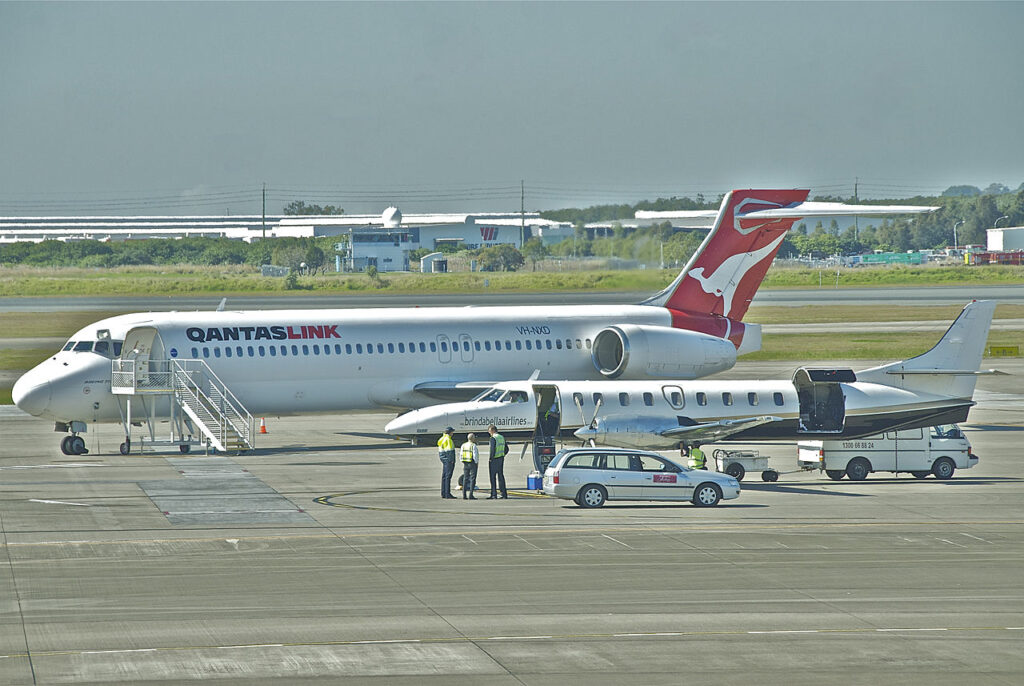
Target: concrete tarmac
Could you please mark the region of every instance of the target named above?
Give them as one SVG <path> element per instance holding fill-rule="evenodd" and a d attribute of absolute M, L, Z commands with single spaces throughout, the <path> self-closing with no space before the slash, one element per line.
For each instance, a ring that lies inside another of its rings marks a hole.
<path fill-rule="evenodd" d="M 860 483 L 830 481 L 817 473 L 796 473 L 793 445 L 759 446 L 783 474 L 778 483 L 745 480 L 740 498 L 706 510 L 684 504 L 620 503 L 589 511 L 523 491 L 530 465 L 514 446 L 505 471 L 514 490 L 509 500 L 440 500 L 435 448 L 405 446 L 378 433 L 390 414 L 267 418 L 269 431 L 252 454 L 210 457 L 175 453 L 118 454 L 119 427 L 90 429 L 87 456 L 63 456 L 50 425 L 7 407 L 0 419 L 0 684 L 230 683 L 479 684 L 879 684 L 1003 686 L 1020 683 L 1024 668 L 1024 484 L 1019 446 L 1024 434 L 1023 361 L 985 360 L 1015 376 L 984 377 L 966 430 L 981 463 L 945 482 L 876 473 Z M 795 365 L 740 363 L 729 378 L 788 375 Z"/>

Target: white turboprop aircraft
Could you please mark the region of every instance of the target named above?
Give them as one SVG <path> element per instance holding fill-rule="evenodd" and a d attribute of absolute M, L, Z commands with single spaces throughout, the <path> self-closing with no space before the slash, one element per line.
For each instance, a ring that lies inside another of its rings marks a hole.
<path fill-rule="evenodd" d="M 252 416 L 421 407 L 447 400 L 466 399 L 496 381 L 526 377 L 535 369 L 552 378 L 696 378 L 730 368 L 739 354 L 760 348 L 760 328 L 740 322 L 787 230 L 802 216 L 819 216 L 823 203 L 805 203 L 809 190 L 737 190 L 724 196 L 715 224 L 697 252 L 669 288 L 639 305 L 615 305 L 184 312 L 126 314 L 99 321 L 75 333 L 61 351 L 20 377 L 12 391 L 14 402 L 29 414 L 53 420 L 57 431 L 72 432 L 60 443 L 64 453 L 83 454 L 87 423 L 121 421 L 127 434 L 121 452 L 131 451 L 130 426 L 145 418 L 155 445 L 154 423 L 166 417 L 172 426 L 169 443 L 187 451 L 201 433 L 217 449 L 252 447 Z M 832 215 L 875 215 L 928 212 L 936 208 L 825 204 Z"/>
<path fill-rule="evenodd" d="M 966 420 L 977 378 L 979 368 L 995 306 L 994 300 L 969 303 L 937 344 L 930 351 L 913 358 L 856 372 L 849 369 L 799 368 L 791 380 L 601 381 L 519 381 L 499 383 L 468 402 L 437 405 L 406 413 L 389 422 L 384 431 L 400 437 L 434 436 L 450 425 L 459 433 L 484 431 L 492 423 L 508 438 L 540 439 L 553 437 L 574 437 L 610 446 L 647 449 L 667 449 L 723 441 L 789 441 L 807 439 L 859 438 L 891 430 L 933 426 Z"/>

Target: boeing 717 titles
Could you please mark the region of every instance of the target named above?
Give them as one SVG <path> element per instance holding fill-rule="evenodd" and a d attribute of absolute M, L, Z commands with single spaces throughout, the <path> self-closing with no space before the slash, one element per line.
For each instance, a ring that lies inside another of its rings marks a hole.
<path fill-rule="evenodd" d="M 791 380 L 559 381 L 527 380 L 497 384 L 469 402 L 438 405 L 402 414 L 384 428 L 390 434 L 403 437 L 438 434 L 450 424 L 458 433 L 484 430 L 492 423 L 508 438 L 571 437 L 610 446 L 645 449 L 666 449 L 723 441 L 769 441 L 809 439 L 859 438 L 891 430 L 933 426 L 966 420 L 977 378 L 979 369 L 995 306 L 994 300 L 969 303 L 938 343 L 929 351 L 917 357 L 856 372 L 849 369 L 800 367 Z"/>
<path fill-rule="evenodd" d="M 168 442 L 186 450 L 200 434 L 216 448 L 252 446 L 245 424 L 255 416 L 323 412 L 418 408 L 445 401 L 467 399 L 496 381 L 526 377 L 535 369 L 548 378 L 610 379 L 697 378 L 732 367 L 738 354 L 760 348 L 760 328 L 741 321 L 788 229 L 801 217 L 926 212 L 935 208 L 864 206 L 806 202 L 808 190 L 738 190 L 725 195 L 713 227 L 691 260 L 668 288 L 638 305 L 610 305 L 181 312 L 128 314 L 101 320 L 75 333 L 61 351 L 20 377 L 13 389 L 14 402 L 29 414 L 53 420 L 57 431 L 71 431 L 60 446 L 74 455 L 86 451 L 82 433 L 90 422 L 120 422 L 126 427 L 122 453 L 131 450 L 130 427 L 144 421 L 155 444 L 154 424 L 169 420 L 172 435 Z"/>

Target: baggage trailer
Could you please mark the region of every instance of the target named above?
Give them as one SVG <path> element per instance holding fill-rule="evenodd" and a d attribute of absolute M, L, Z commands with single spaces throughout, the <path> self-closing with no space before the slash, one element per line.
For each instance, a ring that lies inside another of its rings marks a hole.
<path fill-rule="evenodd" d="M 761 456 L 757 450 L 739 450 L 715 449 L 712 455 L 716 462 L 717 471 L 733 476 L 737 481 L 742 481 L 747 472 L 753 472 L 760 471 L 762 480 L 766 482 L 774 482 L 778 480 L 779 472 L 768 467 L 768 456 Z"/>
<path fill-rule="evenodd" d="M 970 443 L 956 425 L 942 425 L 925 429 L 892 431 L 879 435 L 852 440 L 799 441 L 797 445 L 798 464 L 802 470 L 822 470 L 832 480 L 839 480 L 846 476 L 855 481 L 863 480 L 872 472 L 884 471 L 897 473 L 908 472 L 920 479 L 933 475 L 938 479 L 950 479 L 957 469 L 965 469 L 978 465 L 979 457 L 972 453 Z"/>

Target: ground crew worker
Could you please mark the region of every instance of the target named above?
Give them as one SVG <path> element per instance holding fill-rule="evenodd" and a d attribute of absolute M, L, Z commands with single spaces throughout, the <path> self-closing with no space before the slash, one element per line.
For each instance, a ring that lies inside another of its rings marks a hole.
<path fill-rule="evenodd" d="M 461 458 L 463 465 L 464 472 L 463 479 L 463 499 L 475 499 L 474 493 L 479 457 L 478 449 L 475 443 L 475 434 L 469 433 L 467 436 L 467 440 L 461 447 Z"/>
<path fill-rule="evenodd" d="M 445 499 L 455 499 L 451 492 L 451 480 L 454 472 L 455 454 L 455 448 L 452 436 L 454 432 L 453 428 L 448 426 L 437 442 L 439 453 L 439 458 L 442 464 L 441 489 L 441 497 Z"/>
<path fill-rule="evenodd" d="M 501 498 L 507 499 L 506 481 L 503 472 L 504 458 L 508 451 L 508 446 L 503 436 L 497 430 L 496 426 L 492 424 L 487 428 L 490 435 L 489 448 L 490 446 L 489 467 L 491 493 L 488 499 L 497 499 L 497 486 L 500 486 Z"/>
<path fill-rule="evenodd" d="M 704 453 L 700 450 L 699 446 L 695 446 L 690 449 L 690 466 L 694 469 L 706 470 L 706 459 Z"/>

